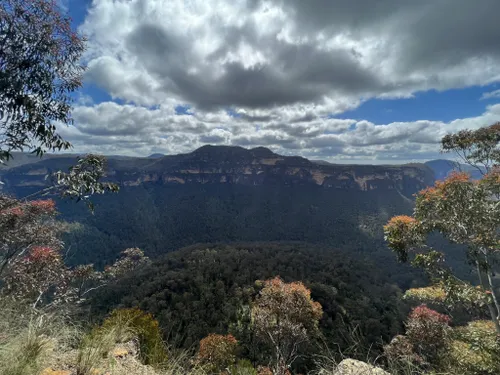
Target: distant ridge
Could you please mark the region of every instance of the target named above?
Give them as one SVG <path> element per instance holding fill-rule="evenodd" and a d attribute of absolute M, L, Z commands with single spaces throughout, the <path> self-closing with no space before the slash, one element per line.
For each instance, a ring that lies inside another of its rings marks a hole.
<path fill-rule="evenodd" d="M 424 164 L 433 170 L 435 175 L 435 180 L 442 180 L 449 176 L 450 173 L 454 171 L 461 171 L 469 173 L 473 179 L 479 179 L 482 177 L 482 173 L 476 168 L 466 164 L 461 164 L 455 161 L 444 159 L 439 159 L 426 162 Z"/>
<path fill-rule="evenodd" d="M 161 158 L 165 156 L 165 154 L 159 153 L 154 153 L 150 155 L 149 154 L 148 158 L 152 158 L 154 159 Z"/>

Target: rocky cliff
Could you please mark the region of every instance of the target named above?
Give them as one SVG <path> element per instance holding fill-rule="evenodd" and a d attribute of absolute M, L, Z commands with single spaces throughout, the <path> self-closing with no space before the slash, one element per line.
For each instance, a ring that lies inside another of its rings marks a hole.
<path fill-rule="evenodd" d="M 278 155 L 265 148 L 246 149 L 239 147 L 215 146 L 204 146 L 188 154 L 166 156 L 159 158 L 127 158 L 109 157 L 108 162 L 108 178 L 124 186 L 138 186 L 144 184 L 230 184 L 253 185 L 314 185 L 330 189 L 347 189 L 365 191 L 378 189 L 387 190 L 396 190 L 408 197 L 434 182 L 434 174 L 430 168 L 421 164 L 393 166 L 385 165 L 339 165 L 314 162 L 301 157 Z M 65 169 L 75 161 L 74 156 L 58 156 L 40 160 L 25 157 L 26 164 L 1 171 L 1 178 L 4 183 L 4 189 L 14 191 L 20 187 L 40 187 L 46 184 L 45 175 L 60 169 Z"/>

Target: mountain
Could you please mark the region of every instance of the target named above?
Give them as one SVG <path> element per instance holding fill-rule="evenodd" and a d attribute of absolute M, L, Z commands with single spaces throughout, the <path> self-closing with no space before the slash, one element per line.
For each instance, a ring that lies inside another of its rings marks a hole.
<path fill-rule="evenodd" d="M 161 158 L 165 156 L 165 154 L 159 153 L 155 153 L 150 155 L 149 154 L 148 158 L 152 158 L 154 159 Z"/>
<path fill-rule="evenodd" d="M 136 186 L 153 183 L 158 185 L 189 184 L 206 184 L 271 185 L 303 185 L 318 186 L 329 189 L 342 189 L 368 191 L 373 190 L 394 190 L 409 198 L 412 194 L 434 182 L 431 170 L 425 166 L 416 164 L 399 166 L 317 164 L 302 157 L 290 156 L 282 156 L 262 147 L 248 150 L 240 147 L 218 146 L 204 146 L 191 153 L 167 156 L 155 159 L 147 158 L 122 158 L 112 157 L 108 158 L 109 170 L 109 179 L 123 186 Z M 44 176 L 59 169 L 67 169 L 74 161 L 74 155 L 40 160 L 11 168 L 0 174 L 8 190 L 14 192 L 19 188 L 39 186 L 45 183 Z"/>
<path fill-rule="evenodd" d="M 61 218 L 74 223 L 64 239 L 72 255 L 70 263 L 93 263 L 100 268 L 114 260 L 123 249 L 136 246 L 142 248 L 150 257 L 156 257 L 191 244 L 243 241 L 301 241 L 326 245 L 377 259 L 382 267 L 394 266 L 391 272 L 401 285 L 410 286 L 415 276 L 397 266 L 393 256 L 386 247 L 383 239 L 382 226 L 393 215 L 411 213 L 413 206 L 413 194 L 434 182 L 432 169 L 422 164 L 397 166 L 347 165 L 319 165 L 302 157 L 278 155 L 265 148 L 246 149 L 239 147 L 205 146 L 188 154 L 170 155 L 158 159 L 142 158 L 109 158 L 108 167 L 109 179 L 120 184 L 120 193 L 95 197 L 96 210 L 94 215 L 89 214 L 85 206 L 65 201 L 58 201 Z M 47 182 L 44 176 L 51 172 L 69 167 L 76 160 L 72 157 L 47 158 L 32 164 L 26 164 L 0 172 L 3 190 L 21 197 L 43 188 Z"/>
<path fill-rule="evenodd" d="M 427 166 L 432 169 L 435 175 L 436 180 L 442 180 L 446 178 L 451 172 L 456 171 L 463 171 L 469 173 L 473 179 L 479 179 L 482 177 L 482 173 L 484 173 L 484 169 L 480 170 L 470 165 L 466 164 L 461 164 L 455 161 L 443 159 L 439 159 L 437 160 L 433 160 L 423 163 Z"/>

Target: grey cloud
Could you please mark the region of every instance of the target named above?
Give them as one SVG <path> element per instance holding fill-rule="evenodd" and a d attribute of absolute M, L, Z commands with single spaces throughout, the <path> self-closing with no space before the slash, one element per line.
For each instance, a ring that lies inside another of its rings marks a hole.
<path fill-rule="evenodd" d="M 422 8 L 422 11 L 415 14 L 410 14 L 406 16 L 409 21 L 406 29 L 401 30 L 404 37 L 399 48 L 407 53 L 401 55 L 402 61 L 401 67 L 407 72 L 417 69 L 441 68 L 455 66 L 472 59 L 489 58 L 498 58 L 500 54 L 500 30 L 497 16 L 500 11 L 500 2 L 494 0 L 472 1 L 463 1 L 448 0 L 444 1 L 434 2 Z"/>
<path fill-rule="evenodd" d="M 215 65 L 243 41 L 250 42 L 253 46 L 266 52 L 270 62 L 247 68 L 239 61 L 219 62 L 223 71 L 222 75 L 216 77 L 211 70 L 202 66 L 197 73 L 188 72 L 187 68 L 194 63 L 195 55 L 190 46 L 192 40 L 159 25 L 147 24 L 140 25 L 129 34 L 126 43 L 127 48 L 162 85 L 164 93 L 171 92 L 202 109 L 218 107 L 237 106 L 249 108 L 266 108 L 303 102 L 314 102 L 329 94 L 333 88 L 337 92 L 356 93 L 365 90 L 380 91 L 384 86 L 374 74 L 360 67 L 355 54 L 348 50 L 337 49 L 332 51 L 321 50 L 312 45 L 296 45 L 277 40 L 275 36 L 269 36 L 258 39 L 252 36 L 258 26 L 247 23 L 244 27 L 221 31 L 225 42 L 222 47 L 207 57 L 207 61 Z"/>
<path fill-rule="evenodd" d="M 128 80 L 121 89 L 108 60 L 90 64 L 93 80 L 124 100 L 141 101 L 141 92 L 152 101 L 159 101 L 162 95 L 174 96 L 203 109 L 227 107 L 260 108 L 320 102 L 326 97 L 334 98 L 345 96 L 360 98 L 409 94 L 417 90 L 434 88 L 442 89 L 472 84 L 483 84 L 499 77 L 500 47 L 500 32 L 496 17 L 500 10 L 500 2 L 496 0 L 484 0 L 477 2 L 466 0 L 417 1 L 403 0 L 307 0 L 250 0 L 234 10 L 241 21 L 237 23 L 224 22 L 223 15 L 215 12 L 204 20 L 214 40 L 221 40 L 216 49 L 203 52 L 196 43 L 199 35 L 152 16 L 155 11 L 161 13 L 163 8 L 149 9 L 150 15 L 146 17 L 147 0 L 129 6 L 140 15 L 124 39 L 124 50 L 132 55 L 131 60 L 137 69 L 152 77 L 159 86 L 155 88 L 140 75 Z M 274 6 L 280 6 L 286 16 L 286 20 L 276 19 L 274 23 L 281 22 L 276 29 L 264 25 L 249 15 L 264 15 Z M 252 66 L 245 65 L 248 56 L 234 57 L 243 46 L 253 49 L 251 54 L 261 53 L 265 60 Z M 467 74 L 465 65 L 477 60 L 491 67 L 491 73 L 486 68 L 471 75 Z M 325 42 L 337 38 L 349 41 L 328 46 L 316 39 L 321 34 Z M 115 44 L 111 49 L 122 65 L 132 64 L 125 55 L 121 61 Z M 278 35 L 288 28 L 292 29 L 292 41 Z M 449 73 L 449 67 L 463 67 L 454 73 Z M 166 17 L 177 17 L 167 12 Z"/>
<path fill-rule="evenodd" d="M 335 147 L 339 149 L 341 149 L 345 146 L 345 142 L 338 138 L 337 136 L 326 135 L 320 137 L 314 138 L 310 140 L 308 140 L 307 145 L 308 147 L 317 148 L 322 148 Z"/>
<path fill-rule="evenodd" d="M 500 106 L 487 107 L 483 116 L 449 122 L 416 121 L 376 125 L 365 121 L 347 120 L 343 123 L 328 120 L 328 115 L 351 109 L 371 98 L 391 98 L 410 95 L 421 90 L 456 88 L 492 82 L 500 78 L 500 31 L 496 17 L 500 10 L 500 0 L 434 0 L 273 0 L 219 1 L 217 10 L 209 0 L 177 0 L 164 0 L 169 6 L 162 6 L 161 1 L 146 0 L 125 2 L 103 0 L 93 3 L 82 32 L 90 36 L 87 77 L 114 97 L 130 104 L 81 107 L 75 111 L 76 127 L 71 134 L 81 147 L 91 144 L 109 145 L 109 149 L 134 144 L 137 153 L 149 149 L 183 152 L 207 143 L 219 143 L 249 146 L 267 146 L 282 152 L 322 155 L 339 159 L 343 157 L 390 159 L 407 153 L 416 157 L 437 153 L 437 142 L 444 133 L 467 127 L 480 127 L 500 119 Z M 174 107 L 180 103 L 192 106 L 193 116 L 174 116 Z M 484 95 L 483 100 L 499 97 L 497 90 Z M 121 24 L 113 21 L 117 10 L 123 17 Z M 224 112 L 229 108 L 238 115 L 231 117 Z"/>
<path fill-rule="evenodd" d="M 207 144 L 219 144 L 224 142 L 225 140 L 224 136 L 213 134 L 211 135 L 203 135 L 199 137 L 200 142 Z"/>

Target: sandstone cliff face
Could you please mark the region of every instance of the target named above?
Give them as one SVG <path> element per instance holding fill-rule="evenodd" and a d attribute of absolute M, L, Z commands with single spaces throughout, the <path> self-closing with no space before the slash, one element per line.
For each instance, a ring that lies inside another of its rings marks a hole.
<path fill-rule="evenodd" d="M 350 165 L 319 164 L 300 157 L 289 157 L 278 155 L 265 148 L 258 148 L 249 150 L 237 147 L 213 146 L 205 146 L 189 154 L 177 155 L 154 159 L 143 158 L 109 159 L 108 179 L 125 186 L 138 186 L 143 184 L 240 184 L 257 186 L 259 185 L 278 184 L 286 186 L 303 185 L 319 186 L 326 189 L 349 189 L 361 191 L 378 190 L 396 190 L 409 197 L 419 190 L 433 183 L 434 177 L 433 173 L 428 167 L 419 164 L 396 166 Z M 8 190 L 18 187 L 41 186 L 46 183 L 44 179 L 45 175 L 59 169 L 65 169 L 74 161 L 73 157 L 44 160 L 3 171 L 1 178 Z"/>

